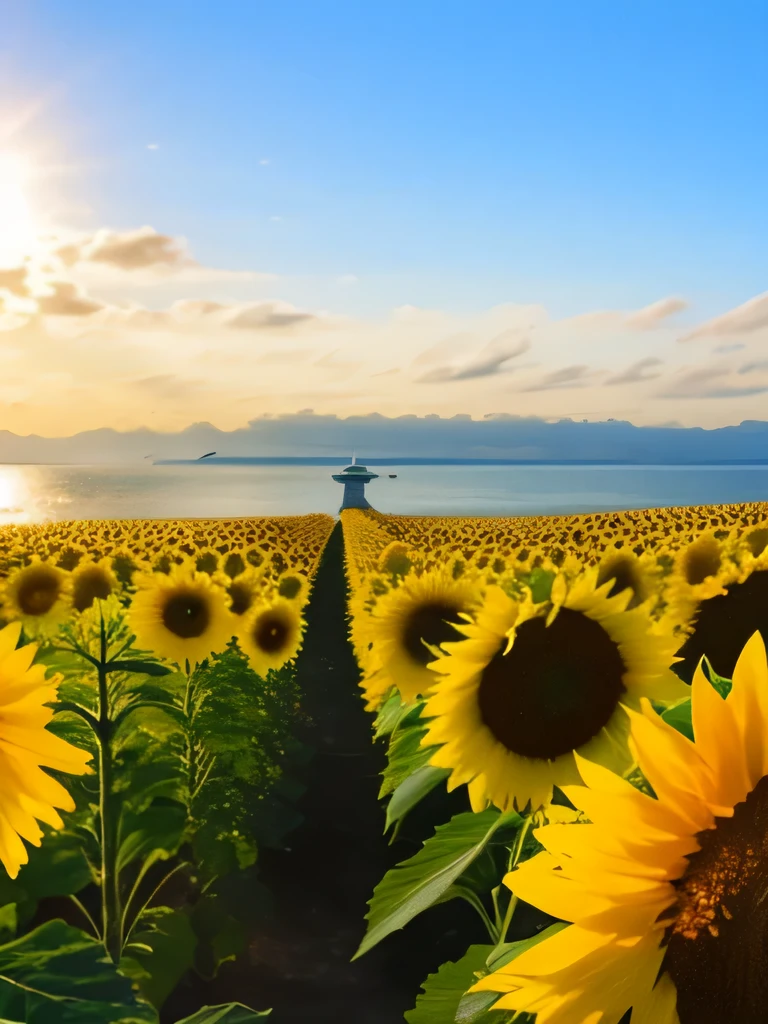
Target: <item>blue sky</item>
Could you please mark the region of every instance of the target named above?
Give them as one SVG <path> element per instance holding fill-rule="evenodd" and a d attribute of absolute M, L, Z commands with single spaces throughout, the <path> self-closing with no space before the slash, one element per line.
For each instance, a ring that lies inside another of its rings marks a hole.
<path fill-rule="evenodd" d="M 294 277 L 355 274 L 366 284 L 338 300 L 354 313 L 410 303 L 468 310 L 501 301 L 544 302 L 556 316 L 591 307 L 640 306 L 669 291 L 684 292 L 707 312 L 743 301 L 760 290 L 768 255 L 768 207 L 764 195 L 768 132 L 760 131 L 768 88 L 768 8 L 762 3 L 360 3 L 336 2 L 156 3 L 32 2 L 14 4 L 3 47 L 29 93 L 61 88 L 49 117 L 70 122 L 64 141 L 95 166 L 79 182 L 79 192 L 108 224 L 150 223 L 194 238 L 197 257 L 210 264 L 263 269 Z M 308 280 L 295 291 L 319 289 Z"/>
<path fill-rule="evenodd" d="M 758 413 L 768 388 L 768 301 L 762 295 L 768 263 L 768 205 L 765 200 L 768 9 L 763 2 L 440 2 L 123 2 L 10 0 L 0 41 L 0 214 L 3 146 L 46 169 L 27 185 L 32 207 L 47 210 L 47 226 L 85 238 L 80 261 L 58 276 L 78 303 L 64 309 L 55 279 L 47 282 L 58 298 L 26 311 L 34 320 L 14 326 L 83 366 L 98 338 L 114 345 L 109 384 L 162 380 L 162 423 L 178 427 L 201 407 L 214 422 L 237 426 L 252 413 L 312 407 L 327 412 L 521 412 L 717 425 Z M 165 263 L 122 266 L 104 255 L 104 230 L 126 238 L 145 225 L 167 240 L 183 237 L 203 273 Z M 199 365 L 180 378 L 176 360 L 150 362 L 150 342 L 128 339 L 126 302 L 134 313 L 130 330 L 165 327 L 196 342 Z M 104 406 L 88 401 L 88 425 L 136 425 L 141 408 L 114 394 Z M 7 398 L 9 422 L 31 422 L 51 401 L 21 384 Z M 215 300 L 223 309 L 202 311 L 208 343 L 172 303 Z M 249 302 L 255 309 L 233 348 L 224 328 Z M 206 360 L 233 367 L 231 380 L 212 383 Z M 33 105 L 34 114 L 3 137 L 3 122 Z M 261 382 L 235 399 L 234 382 L 246 376 Z M 71 387 L 79 424 L 85 391 Z M 62 364 L 51 387 L 65 389 L 68 367 Z M 308 313 L 302 322 L 284 318 L 291 306 Z M 392 359 L 370 359 L 384 347 Z M 280 304 L 278 320 L 265 309 Z"/>

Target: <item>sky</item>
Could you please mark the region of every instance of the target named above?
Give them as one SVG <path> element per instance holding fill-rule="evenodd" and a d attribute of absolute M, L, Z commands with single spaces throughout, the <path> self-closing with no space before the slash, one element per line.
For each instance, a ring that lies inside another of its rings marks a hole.
<path fill-rule="evenodd" d="M 305 410 L 338 415 L 518 415 L 714 427 L 765 417 L 768 389 L 768 205 L 765 200 L 768 9 L 763 2 L 596 2 L 391 2 L 376 5 L 338 0 L 196 3 L 5 0 L 0 53 L 0 429 L 58 437 L 93 428 L 177 430 L 201 419 L 231 431 L 255 419 Z"/>

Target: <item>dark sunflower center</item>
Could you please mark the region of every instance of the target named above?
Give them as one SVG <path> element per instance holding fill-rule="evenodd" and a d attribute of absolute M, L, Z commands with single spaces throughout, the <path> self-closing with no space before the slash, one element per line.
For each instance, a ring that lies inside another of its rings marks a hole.
<path fill-rule="evenodd" d="M 243 572 L 245 568 L 245 563 L 241 555 L 236 552 L 232 552 L 227 557 L 224 564 L 224 571 L 229 577 L 233 578 Z"/>
<path fill-rule="evenodd" d="M 678 901 L 675 920 L 668 933 L 668 945 L 664 964 L 677 988 L 677 1007 L 680 1024 L 721 1024 L 725 1021 L 737 1021 L 741 1024 L 763 1024 L 768 1018 L 768 776 L 735 810 L 732 818 L 716 818 L 716 827 L 698 834 L 701 850 L 689 856 L 689 867 L 678 883 Z"/>
<path fill-rule="evenodd" d="M 403 629 L 402 643 L 409 656 L 417 663 L 425 665 L 434 660 L 434 656 L 424 644 L 437 646 L 442 643 L 461 639 L 461 635 L 456 631 L 451 623 L 458 624 L 462 621 L 459 616 L 460 609 L 453 605 L 442 602 L 431 602 L 414 609 L 408 616 Z"/>
<path fill-rule="evenodd" d="M 296 576 L 284 576 L 279 583 L 278 591 L 279 595 L 288 599 L 292 600 L 297 597 L 301 590 L 302 586 L 302 582 L 300 578 Z"/>
<path fill-rule="evenodd" d="M 206 573 L 210 575 L 215 572 L 218 564 L 218 560 L 215 554 L 211 552 L 206 552 L 198 557 L 196 561 L 196 567 L 198 571 Z"/>
<path fill-rule="evenodd" d="M 626 669 L 617 646 L 597 622 L 577 611 L 562 608 L 549 628 L 541 617 L 526 621 L 518 628 L 511 651 L 504 655 L 505 643 L 482 672 L 478 695 L 481 719 L 499 742 L 518 755 L 536 759 L 553 759 L 581 746 L 596 735 L 609 722 L 624 691 L 623 677 Z"/>
<path fill-rule="evenodd" d="M 601 586 L 612 580 L 614 582 L 607 596 L 614 597 L 629 588 L 632 592 L 632 597 L 627 608 L 635 607 L 643 601 L 645 595 L 643 583 L 640 571 L 635 561 L 630 557 L 619 557 L 610 560 L 601 566 L 598 573 L 597 585 Z"/>
<path fill-rule="evenodd" d="M 753 573 L 745 582 L 727 587 L 727 593 L 702 602 L 698 610 L 693 631 L 677 653 L 683 660 L 674 666 L 676 673 L 689 682 L 702 656 L 706 655 L 717 673 L 726 678 L 731 678 L 740 653 L 753 634 L 757 631 L 768 641 L 768 571 L 758 571 Z"/>
<path fill-rule="evenodd" d="M 39 616 L 44 615 L 52 609 L 61 593 L 59 575 L 45 566 L 27 570 L 20 584 L 17 594 L 18 605 L 24 615 Z"/>
<path fill-rule="evenodd" d="M 260 616 L 256 622 L 253 634 L 253 641 L 258 648 L 268 654 L 275 654 L 280 652 L 284 647 L 288 639 L 290 630 L 286 622 L 277 615 L 267 612 Z"/>
<path fill-rule="evenodd" d="M 73 588 L 73 606 L 78 611 L 82 611 L 92 606 L 94 599 L 106 599 L 111 593 L 110 581 L 100 569 L 86 570 L 76 578 Z"/>
<path fill-rule="evenodd" d="M 251 606 L 253 599 L 252 593 L 249 587 L 241 583 L 233 583 L 227 590 L 230 600 L 230 610 L 236 615 L 243 615 Z"/>
<path fill-rule="evenodd" d="M 162 619 L 164 626 L 171 632 L 183 639 L 191 639 L 199 637 L 204 633 L 210 622 L 210 613 L 207 603 L 201 596 L 194 594 L 175 594 L 168 599 L 163 610 Z"/>
<path fill-rule="evenodd" d="M 721 554 L 719 546 L 716 541 L 703 540 L 693 543 L 684 556 L 683 563 L 683 569 L 687 582 L 693 586 L 703 583 L 708 577 L 716 575 L 720 567 L 721 561 Z"/>
<path fill-rule="evenodd" d="M 757 528 L 750 533 L 746 538 L 746 543 L 754 557 L 760 556 L 768 544 L 768 528 Z"/>

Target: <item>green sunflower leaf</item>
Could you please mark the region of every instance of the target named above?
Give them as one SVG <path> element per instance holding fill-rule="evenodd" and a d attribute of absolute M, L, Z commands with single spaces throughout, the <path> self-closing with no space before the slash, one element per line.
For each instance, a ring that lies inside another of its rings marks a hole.
<path fill-rule="evenodd" d="M 522 820 L 515 812 L 500 813 L 493 808 L 479 813 L 465 813 L 454 816 L 448 823 L 437 828 L 435 834 L 426 841 L 419 852 L 387 873 L 376 888 L 369 904 L 367 932 L 353 959 L 362 955 L 391 933 L 402 928 L 418 914 L 444 899 L 448 891 L 485 849 L 500 828 L 518 826 Z"/>
<path fill-rule="evenodd" d="M 382 781 L 378 799 L 382 799 L 391 793 L 413 773 L 427 764 L 436 747 L 421 747 L 421 742 L 428 729 L 419 721 L 400 730 L 393 735 L 387 754 L 388 763 L 382 774 Z"/>
<path fill-rule="evenodd" d="M 144 911 L 133 937 L 134 948 L 131 953 L 142 969 L 137 983 L 144 998 L 159 1010 L 182 977 L 194 964 L 197 939 L 191 925 L 189 915 L 181 911 L 162 906 Z"/>
<path fill-rule="evenodd" d="M 381 707 L 374 722 L 374 737 L 377 739 L 390 735 L 394 730 L 398 722 L 403 706 L 399 692 L 395 691 L 384 703 Z"/>
<path fill-rule="evenodd" d="M 429 975 L 422 985 L 423 992 L 417 997 L 415 1008 L 405 1013 L 406 1024 L 449 1024 L 456 1021 L 458 1009 L 466 991 L 477 979 L 480 973 L 485 971 L 486 962 L 494 947 L 489 945 L 471 945 L 460 961 L 444 963 L 436 973 Z M 457 1018 L 463 1021 L 471 1018 Z"/>
<path fill-rule="evenodd" d="M 117 660 L 108 663 L 105 670 L 109 672 L 120 671 L 130 673 L 139 673 L 147 676 L 158 677 L 172 674 L 172 669 L 164 665 L 151 661 L 137 659 Z"/>
<path fill-rule="evenodd" d="M 152 853 L 162 851 L 167 858 L 176 853 L 182 840 L 186 818 L 185 808 L 179 804 L 164 803 L 148 807 L 140 813 L 127 812 L 123 814 L 121 822 L 121 841 L 117 852 L 116 868 L 119 874 L 136 859 L 146 857 Z"/>
<path fill-rule="evenodd" d="M 444 769 L 428 764 L 424 764 L 409 775 L 399 784 L 392 794 L 387 806 L 386 815 L 385 832 L 396 822 L 401 821 L 424 797 L 450 775 L 450 769 Z"/>
<path fill-rule="evenodd" d="M 177 1022 L 175 1024 L 250 1024 L 254 1021 L 265 1018 L 271 1014 L 271 1010 L 255 1011 L 239 1003 L 229 1003 L 210 1007 L 205 1006 L 191 1016 Z"/>
<path fill-rule="evenodd" d="M 498 992 L 487 991 L 471 993 L 466 992 L 461 996 L 453 1019 L 456 1024 L 512 1024 L 528 1024 L 536 1019 L 534 1015 L 522 1012 L 497 1010 L 493 1007 L 500 997 Z M 529 949 L 557 933 L 569 925 L 564 922 L 558 922 L 528 938 L 508 943 L 504 943 L 492 949 L 485 962 L 470 981 L 470 985 L 477 979 L 500 969 Z"/>
<path fill-rule="evenodd" d="M 687 697 L 682 701 L 665 710 L 662 714 L 662 719 L 693 742 L 694 737 L 692 722 L 692 717 L 691 698 Z"/>
<path fill-rule="evenodd" d="M 719 675 L 713 668 L 708 659 L 704 657 L 704 665 L 706 674 L 711 684 L 723 699 L 726 699 L 732 687 L 732 681 Z"/>
<path fill-rule="evenodd" d="M 157 1015 L 152 1007 L 136 1000 L 129 978 L 121 976 L 105 954 L 103 944 L 58 919 L 43 925 L 24 936 L 0 947 L 0 1014 L 10 1019 L 22 1020 L 30 1024 L 157 1024 Z"/>

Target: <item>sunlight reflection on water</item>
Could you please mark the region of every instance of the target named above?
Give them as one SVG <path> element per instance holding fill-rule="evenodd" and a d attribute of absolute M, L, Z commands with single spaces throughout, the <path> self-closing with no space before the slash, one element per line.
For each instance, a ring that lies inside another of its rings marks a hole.
<path fill-rule="evenodd" d="M 0 465 L 0 524 L 72 519 L 170 518 L 217 518 L 338 512 L 343 489 L 331 479 L 332 466 L 249 466 L 177 465 L 155 466 L 125 464 L 121 465 Z M 768 501 L 768 466 L 659 467 L 655 466 L 393 466 L 396 479 L 388 479 L 389 467 L 375 467 L 380 476 L 365 489 L 372 505 L 380 511 L 408 515 L 533 515 L 692 505 Z"/>

